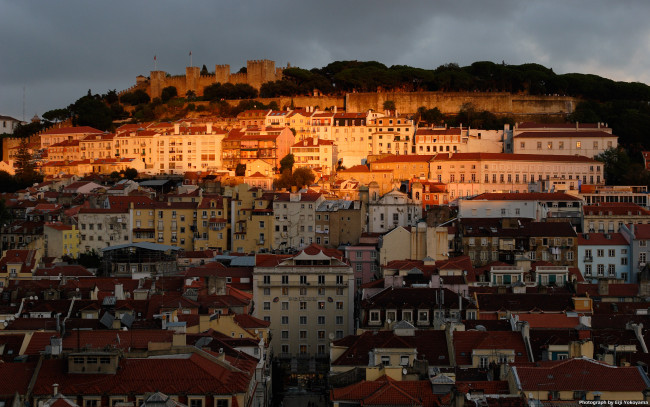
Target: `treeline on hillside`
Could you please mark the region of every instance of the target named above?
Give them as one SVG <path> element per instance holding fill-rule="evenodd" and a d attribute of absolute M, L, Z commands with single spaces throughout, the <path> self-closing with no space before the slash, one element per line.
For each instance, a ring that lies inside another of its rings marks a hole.
<path fill-rule="evenodd" d="M 355 92 L 369 92 L 398 90 L 403 91 L 478 91 L 485 92 L 498 91 L 514 93 L 523 92 L 534 95 L 556 94 L 567 95 L 600 101 L 615 100 L 650 100 L 650 87 L 641 83 L 618 82 L 595 75 L 574 73 L 558 75 L 551 69 L 538 64 L 509 65 L 504 63 L 499 64 L 488 61 L 480 61 L 464 67 L 454 63 L 445 64 L 433 69 L 416 68 L 403 65 L 394 65 L 390 67 L 375 61 L 335 61 L 324 67 L 307 70 L 299 68 L 289 68 L 284 70 L 282 80 L 264 84 L 259 92 L 261 97 L 290 96 L 300 94 L 309 94 L 316 89 L 325 94 Z"/>

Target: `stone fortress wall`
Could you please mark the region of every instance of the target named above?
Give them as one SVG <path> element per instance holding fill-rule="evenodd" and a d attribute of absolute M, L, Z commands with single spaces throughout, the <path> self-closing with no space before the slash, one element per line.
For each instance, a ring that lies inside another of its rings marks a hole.
<path fill-rule="evenodd" d="M 137 80 L 137 85 L 146 90 L 151 98 L 160 97 L 163 89 L 169 86 L 175 86 L 179 95 L 183 96 L 190 90 L 194 91 L 197 96 L 202 96 L 204 88 L 217 83 L 248 84 L 254 88 L 259 90 L 264 83 L 279 80 L 281 79 L 284 68 L 275 68 L 275 61 L 265 60 L 251 60 L 247 61 L 247 73 L 230 73 L 230 65 L 215 65 L 215 74 L 201 75 L 199 67 L 186 67 L 186 71 L 185 75 L 169 76 L 165 71 L 151 71 L 149 80 L 140 76 Z"/>

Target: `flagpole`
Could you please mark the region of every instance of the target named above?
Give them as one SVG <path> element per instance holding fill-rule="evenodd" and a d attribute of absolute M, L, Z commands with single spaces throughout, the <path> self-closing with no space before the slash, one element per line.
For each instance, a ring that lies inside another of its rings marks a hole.
<path fill-rule="evenodd" d="M 190 60 L 190 67 L 191 67 L 193 66 L 192 61 L 192 53 L 190 50 L 189 54 Z"/>
<path fill-rule="evenodd" d="M 158 56 L 154 55 L 154 70 L 157 71 L 157 57 Z"/>

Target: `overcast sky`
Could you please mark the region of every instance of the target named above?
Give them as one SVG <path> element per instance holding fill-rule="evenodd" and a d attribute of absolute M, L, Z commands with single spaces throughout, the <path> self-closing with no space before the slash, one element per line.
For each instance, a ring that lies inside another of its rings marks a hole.
<path fill-rule="evenodd" d="M 184 74 L 192 50 L 194 66 L 206 65 L 212 72 L 215 64 L 229 64 L 233 73 L 245 65 L 247 59 L 272 59 L 279 66 L 290 65 L 308 69 L 324 66 L 336 60 L 376 60 L 388 65 L 400 64 L 432 69 L 453 61 L 463 66 L 482 60 L 515 64 L 534 62 L 553 68 L 556 73 L 591 73 L 617 80 L 650 83 L 650 1 L 558 0 L 391 1 L 337 0 L 318 1 L 262 0 L 121 1 L 58 0 L 54 1 L 0 0 L 0 114 L 23 119 L 23 88 L 25 96 L 25 119 L 55 108 L 66 107 L 91 89 L 93 93 L 104 93 L 111 89 L 121 90 L 134 85 L 137 74 L 148 75 L 154 68 L 153 56 L 157 55 L 158 68 L 173 75 Z"/>

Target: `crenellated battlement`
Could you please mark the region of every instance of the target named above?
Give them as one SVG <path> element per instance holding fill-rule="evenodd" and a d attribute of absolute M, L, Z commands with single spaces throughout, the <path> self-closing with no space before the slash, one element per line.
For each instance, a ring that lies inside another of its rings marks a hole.
<path fill-rule="evenodd" d="M 282 78 L 283 68 L 275 66 L 275 62 L 271 60 L 263 59 L 259 60 L 251 60 L 247 61 L 247 73 L 231 73 L 229 64 L 219 64 L 215 65 L 215 74 L 201 75 L 199 67 L 186 67 L 185 75 L 179 75 L 171 76 L 163 71 L 151 71 L 148 81 L 141 76 L 138 77 L 138 83 L 144 87 L 151 98 L 160 97 L 163 89 L 170 86 L 176 87 L 178 95 L 184 95 L 191 90 L 198 96 L 203 95 L 204 88 L 215 83 L 248 84 L 259 90 L 264 83 L 278 80 Z"/>

